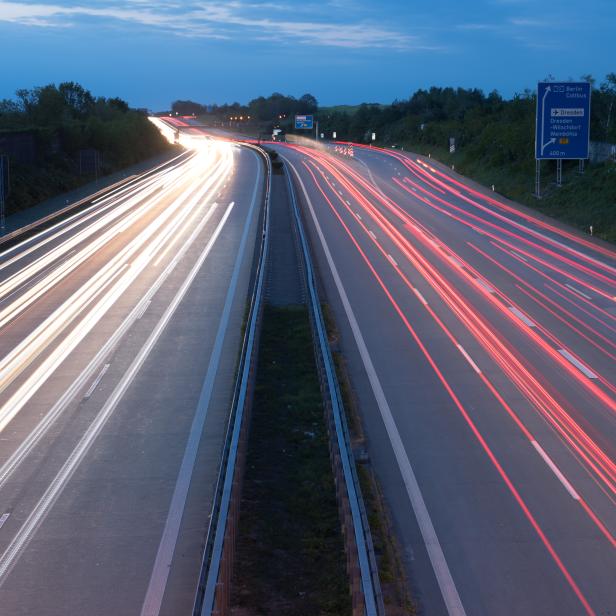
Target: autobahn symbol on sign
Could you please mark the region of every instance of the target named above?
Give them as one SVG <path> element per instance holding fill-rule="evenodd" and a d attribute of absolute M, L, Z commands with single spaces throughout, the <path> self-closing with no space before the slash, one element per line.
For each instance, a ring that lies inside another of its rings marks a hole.
<path fill-rule="evenodd" d="M 312 130 L 313 128 L 313 115 L 295 115 L 295 129 L 299 129 Z"/>
<path fill-rule="evenodd" d="M 536 135 L 536 159 L 586 159 L 589 155 L 589 133 L 591 88 L 589 82 L 539 82 L 537 96 Z"/>

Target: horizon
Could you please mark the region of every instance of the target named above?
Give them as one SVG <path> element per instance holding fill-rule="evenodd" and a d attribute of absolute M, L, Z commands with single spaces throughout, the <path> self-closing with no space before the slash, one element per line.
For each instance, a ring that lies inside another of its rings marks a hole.
<path fill-rule="evenodd" d="M 215 102 L 192 99 L 175 98 L 169 102 L 167 107 L 158 109 L 151 106 L 137 106 L 120 96 L 124 100 L 134 109 L 146 109 L 155 113 L 165 113 L 170 111 L 173 103 L 179 101 L 188 101 L 200 104 L 204 106 L 218 106 L 229 105 L 237 103 L 246 107 L 250 102 L 262 96 L 266 98 L 276 93 L 298 99 L 305 94 L 312 94 L 312 92 L 290 93 L 286 92 L 281 89 L 275 89 L 271 92 L 250 97 L 246 100 L 230 100 Z M 466 87 L 451 85 L 441 85 L 439 86 L 430 86 L 423 88 L 418 88 L 405 97 L 386 101 L 364 100 L 353 103 L 339 102 L 324 104 L 316 97 L 320 109 L 343 107 L 357 107 L 363 104 L 368 105 L 375 105 L 388 106 L 397 101 L 409 100 L 419 90 L 429 90 L 433 87 L 444 89 L 449 88 L 455 89 L 480 90 L 485 96 L 492 92 L 482 88 L 470 86 Z M 606 79 L 607 75 L 598 76 L 589 73 L 581 76 L 577 79 L 570 77 L 566 79 L 559 79 L 551 75 L 538 80 L 533 87 L 516 89 L 512 94 L 508 96 L 499 91 L 494 89 L 504 100 L 511 100 L 516 96 L 521 95 L 527 92 L 536 93 L 537 82 L 584 81 L 589 74 L 593 79 L 593 86 L 597 87 Z M 66 79 L 55 82 L 35 84 L 20 86 L 25 89 L 30 90 L 49 85 L 53 86 L 72 81 L 86 88 L 94 97 L 111 98 L 116 97 L 116 93 L 103 93 L 90 91 L 88 87 L 81 83 L 70 79 Z M 0 95 L 0 99 L 17 100 L 15 92 L 9 96 Z"/>

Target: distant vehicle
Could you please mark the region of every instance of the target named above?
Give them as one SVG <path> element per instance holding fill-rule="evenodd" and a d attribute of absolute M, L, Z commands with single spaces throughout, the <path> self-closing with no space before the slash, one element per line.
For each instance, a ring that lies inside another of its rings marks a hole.
<path fill-rule="evenodd" d="M 272 134 L 272 141 L 278 141 L 282 142 L 286 140 L 284 131 L 280 128 L 274 128 Z"/>

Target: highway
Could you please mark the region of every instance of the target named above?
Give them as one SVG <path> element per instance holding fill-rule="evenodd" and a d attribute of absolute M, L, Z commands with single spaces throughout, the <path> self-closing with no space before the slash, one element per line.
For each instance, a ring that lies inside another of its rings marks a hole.
<path fill-rule="evenodd" d="M 84 210 L 0 254 L 0 615 L 174 615 L 191 613 L 201 562 L 201 553 L 228 418 L 256 240 L 260 233 L 265 168 L 257 152 L 236 145 L 201 139 L 190 151 L 102 196 Z"/>
<path fill-rule="evenodd" d="M 457 176 L 441 165 L 400 151 L 355 146 L 353 158 L 347 145 L 272 145 L 287 162 L 309 232 L 327 296 L 341 333 L 340 343 L 360 405 L 370 458 L 392 513 L 412 591 L 422 614 L 514 615 L 613 614 L 616 607 L 616 252 L 610 247 L 507 201 Z"/>

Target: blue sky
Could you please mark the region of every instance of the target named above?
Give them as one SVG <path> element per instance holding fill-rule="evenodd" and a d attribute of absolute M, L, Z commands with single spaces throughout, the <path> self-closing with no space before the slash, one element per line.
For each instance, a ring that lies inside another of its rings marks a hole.
<path fill-rule="evenodd" d="M 164 109 L 177 97 L 205 102 L 241 102 L 276 91 L 297 96 L 310 91 L 323 105 L 368 101 L 385 102 L 408 97 L 415 89 L 447 85 L 497 90 L 509 97 L 550 74 L 559 79 L 577 78 L 588 72 L 601 79 L 609 72 L 616 71 L 616 0 L 273 0 L 269 1 L 163 0 L 82 1 L 72 0 L 0 1 L 0 98 L 11 97 L 17 88 L 70 80 L 78 81 L 97 95 L 122 97 L 134 106 Z"/>

